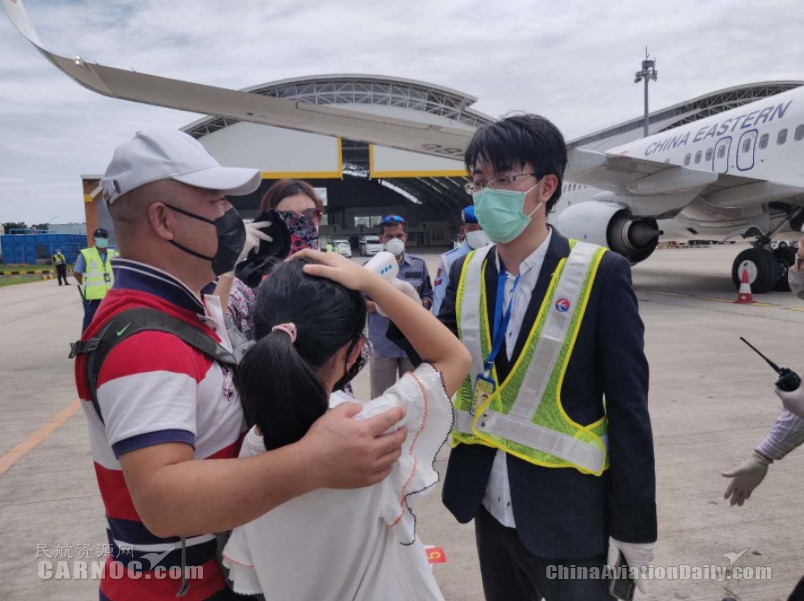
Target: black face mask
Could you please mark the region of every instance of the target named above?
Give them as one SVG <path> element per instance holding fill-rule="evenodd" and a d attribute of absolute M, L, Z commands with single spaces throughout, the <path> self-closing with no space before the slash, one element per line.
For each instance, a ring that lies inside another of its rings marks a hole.
<path fill-rule="evenodd" d="M 334 390 L 343 390 L 346 385 L 352 381 L 365 366 L 365 362 L 362 351 L 350 369 L 348 366 L 348 359 L 361 337 L 363 335 L 353 342 L 347 350 L 345 364 L 345 374 L 334 386 Z"/>
<path fill-rule="evenodd" d="M 182 245 L 173 240 L 168 240 L 171 244 L 187 253 L 211 262 L 213 272 L 217 276 L 233 270 L 246 243 L 246 231 L 244 223 L 235 209 L 231 208 L 214 221 L 171 205 L 164 203 L 169 208 L 184 215 L 215 226 L 218 242 L 218 247 L 215 255 L 211 257 L 201 254 Z"/>

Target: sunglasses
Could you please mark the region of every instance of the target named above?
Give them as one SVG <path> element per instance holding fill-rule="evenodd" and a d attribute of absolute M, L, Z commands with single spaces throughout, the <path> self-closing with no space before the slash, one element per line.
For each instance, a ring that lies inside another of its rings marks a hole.
<path fill-rule="evenodd" d="M 382 218 L 380 224 L 384 225 L 391 222 L 406 224 L 405 219 L 400 216 L 396 215 L 389 215 Z"/>
<path fill-rule="evenodd" d="M 303 210 L 300 214 L 306 217 L 312 221 L 317 224 L 320 223 L 322 216 L 322 212 L 318 209 L 313 207 Z"/>
<path fill-rule="evenodd" d="M 288 211 L 279 211 L 280 214 L 287 215 L 299 215 L 303 216 L 311 221 L 317 225 L 319 224 L 322 218 L 323 213 L 319 209 L 315 208 L 309 208 L 300 212 Z"/>

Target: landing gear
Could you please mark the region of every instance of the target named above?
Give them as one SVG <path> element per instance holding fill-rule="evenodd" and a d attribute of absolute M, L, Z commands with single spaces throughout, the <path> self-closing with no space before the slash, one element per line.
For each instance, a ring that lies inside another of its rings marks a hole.
<path fill-rule="evenodd" d="M 795 264 L 796 258 L 797 250 L 785 244 L 783 247 L 781 242 L 779 248 L 772 250 L 773 254 L 776 259 L 779 266 L 779 277 L 774 287 L 774 290 L 781 291 L 790 291 L 790 288 L 787 275 L 789 268 Z"/>
<path fill-rule="evenodd" d="M 743 250 L 735 259 L 732 269 L 732 279 L 735 287 L 739 289 L 743 272 L 747 272 L 752 292 L 757 293 L 765 293 L 770 291 L 774 286 L 779 278 L 779 266 L 771 251 L 760 247 Z"/>
<path fill-rule="evenodd" d="M 790 266 L 794 264 L 796 256 L 796 250 L 788 246 L 770 250 L 760 246 L 742 251 L 736 258 L 732 267 L 732 278 L 735 288 L 739 289 L 743 271 L 747 271 L 752 293 L 765 293 L 772 290 L 783 291 L 790 291 L 787 279 L 787 272 Z"/>

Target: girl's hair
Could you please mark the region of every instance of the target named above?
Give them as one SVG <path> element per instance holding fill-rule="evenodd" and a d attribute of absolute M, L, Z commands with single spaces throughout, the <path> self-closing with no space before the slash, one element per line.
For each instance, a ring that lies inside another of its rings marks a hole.
<path fill-rule="evenodd" d="M 254 316 L 256 343 L 245 355 L 237 370 L 236 383 L 249 425 L 257 425 L 262 432 L 266 449 L 271 450 L 300 440 L 312 425 L 328 409 L 329 393 L 316 370 L 324 365 L 344 346 L 356 343 L 364 328 L 366 319 L 366 303 L 361 295 L 327 279 L 308 276 L 303 271 L 303 266 L 311 261 L 299 259 L 282 263 L 261 286 L 258 292 Z M 297 330 L 297 337 L 294 344 L 288 334 L 280 330 L 272 331 L 273 326 L 293 322 Z"/>
<path fill-rule="evenodd" d="M 270 209 L 275 209 L 285 198 L 299 194 L 303 194 L 309 198 L 314 202 L 317 209 L 323 214 L 326 208 L 312 186 L 304 181 L 291 179 L 284 179 L 275 182 L 265 193 L 262 198 L 260 204 L 260 211 L 263 212 Z"/>

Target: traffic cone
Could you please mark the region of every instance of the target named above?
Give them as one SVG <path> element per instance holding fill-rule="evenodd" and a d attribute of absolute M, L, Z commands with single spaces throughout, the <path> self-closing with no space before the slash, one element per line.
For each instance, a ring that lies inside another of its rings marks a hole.
<path fill-rule="evenodd" d="M 749 280 L 747 269 L 744 268 L 742 273 L 741 282 L 737 298 L 734 302 L 738 304 L 752 304 L 753 300 Z"/>

